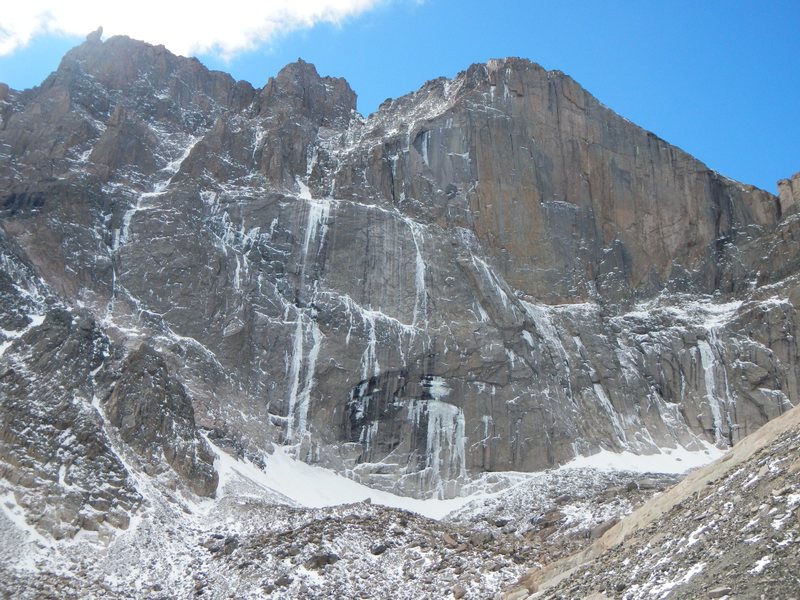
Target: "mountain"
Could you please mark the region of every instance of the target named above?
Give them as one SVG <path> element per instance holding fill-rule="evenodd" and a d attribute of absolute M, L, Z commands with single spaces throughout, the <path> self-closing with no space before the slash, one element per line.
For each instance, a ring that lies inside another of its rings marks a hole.
<path fill-rule="evenodd" d="M 798 310 L 800 303 L 800 186 L 796 177 L 780 182 L 778 196 L 719 175 L 691 156 L 615 114 L 567 76 L 515 57 L 471 66 L 451 80 L 436 79 L 365 118 L 356 112 L 356 95 L 345 80 L 322 76 L 303 60 L 289 65 L 259 89 L 168 51 L 120 36 L 101 41 L 96 34 L 68 53 L 41 86 L 20 92 L 0 85 L 0 480 L 9 520 L 31 526 L 42 539 L 75 540 L 88 534 L 109 544 L 163 503 L 226 501 L 217 463 L 224 452 L 263 467 L 280 451 L 378 490 L 421 499 L 458 498 L 489 473 L 542 471 L 600 451 L 654 456 L 687 450 L 709 458 L 788 410 L 799 401 Z"/>

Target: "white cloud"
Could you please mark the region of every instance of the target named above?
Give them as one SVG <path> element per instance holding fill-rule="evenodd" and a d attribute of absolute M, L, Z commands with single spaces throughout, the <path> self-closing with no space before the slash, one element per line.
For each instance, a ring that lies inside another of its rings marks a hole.
<path fill-rule="evenodd" d="M 86 35 L 101 25 L 104 29 L 104 37 L 121 34 L 156 44 L 163 44 L 176 53 L 186 55 L 214 53 L 227 58 L 273 40 L 283 34 L 324 22 L 336 24 L 370 9 L 384 0 L 224 0 L 220 2 L 153 0 L 136 0 L 124 2 L 108 0 L 11 0 L 0 11 L 0 56 L 9 54 L 26 45 L 36 36 L 46 34 Z"/>

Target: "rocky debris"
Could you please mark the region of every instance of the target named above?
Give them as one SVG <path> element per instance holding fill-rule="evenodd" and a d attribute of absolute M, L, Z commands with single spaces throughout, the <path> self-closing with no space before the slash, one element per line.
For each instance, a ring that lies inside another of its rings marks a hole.
<path fill-rule="evenodd" d="M 339 561 L 339 557 L 337 554 L 328 552 L 329 553 L 322 553 L 311 556 L 304 564 L 305 568 L 317 570 L 323 569 L 325 566 L 334 564 Z"/>
<path fill-rule="evenodd" d="M 490 596 L 522 569 L 522 564 L 533 557 L 519 537 L 511 535 L 475 536 L 468 527 L 432 521 L 411 513 L 370 505 L 361 504 L 320 511 L 294 510 L 290 512 L 294 521 L 291 529 L 272 528 L 269 534 L 256 534 L 242 538 L 242 545 L 224 564 L 214 567 L 216 573 L 237 572 L 239 594 L 246 595 L 250 581 L 270 580 L 275 588 L 285 587 L 285 598 L 297 597 L 304 585 L 305 593 L 315 597 L 339 594 L 351 597 L 375 597 L 387 594 L 399 598 L 432 598 L 462 590 L 462 597 L 476 598 Z M 385 549 L 379 553 L 373 552 L 375 538 L 384 540 Z M 306 576 L 303 569 L 317 573 L 316 577 Z M 288 515 L 283 508 L 273 515 Z"/>
<path fill-rule="evenodd" d="M 230 554 L 239 547 L 239 541 L 238 537 L 234 535 L 230 536 L 226 536 L 222 534 L 214 534 L 202 545 L 211 553 L 221 553 L 226 556 Z"/>
<path fill-rule="evenodd" d="M 238 485 L 229 481 L 213 504 L 195 505 L 163 488 L 147 488 L 147 498 L 136 528 L 118 536 L 112 545 L 99 545 L 90 541 L 35 554 L 29 560 L 37 569 L 9 569 L 4 589 L 16 597 L 27 598 L 26 590 L 36 589 L 40 595 L 55 594 L 55 590 L 68 589 L 110 598 L 202 595 L 209 598 L 248 597 L 266 593 L 276 598 L 321 597 L 473 598 L 493 597 L 523 574 L 530 564 L 547 564 L 570 548 L 581 548 L 592 542 L 586 535 L 572 536 L 572 530 L 585 531 L 594 518 L 569 519 L 546 540 L 533 544 L 525 538 L 523 530 L 496 527 L 491 509 L 479 517 L 483 502 L 439 522 L 413 513 L 365 502 L 322 509 L 311 509 L 274 504 L 253 493 L 253 488 L 243 478 Z M 591 503 L 599 514 L 616 513 L 622 505 L 600 491 L 612 488 L 623 490 L 640 475 L 603 473 L 598 480 L 590 471 L 576 471 L 560 483 L 570 485 L 577 504 L 559 501 L 564 515 L 589 515 L 581 503 Z M 541 485 L 529 489 L 530 506 L 523 503 L 519 489 L 505 511 L 510 523 L 529 521 L 538 506 L 551 506 L 565 487 Z M 49 574 L 56 564 L 70 586 L 63 586 Z M 636 491 L 625 499 L 633 503 L 640 493 Z M 503 493 L 493 498 L 499 508 Z M 0 540 L 4 532 L 0 518 Z"/>
<path fill-rule="evenodd" d="M 800 581 L 800 553 L 797 548 L 800 526 L 795 514 L 800 503 L 800 408 L 795 408 L 745 440 L 724 458 L 694 473 L 669 491 L 655 497 L 583 552 L 540 571 L 534 571 L 522 580 L 523 588 L 511 593 L 507 597 L 541 598 L 588 597 L 593 594 L 629 599 L 657 597 L 682 598 L 760 597 L 789 598 L 796 594 Z"/>
<path fill-rule="evenodd" d="M 389 547 L 384 543 L 380 543 L 376 544 L 370 548 L 370 552 L 375 555 L 380 555 L 384 553 L 387 549 Z"/>
<path fill-rule="evenodd" d="M 520 539 L 528 547 L 538 551 L 538 563 L 543 565 L 569 555 L 600 537 L 618 521 L 654 494 L 673 485 L 679 480 L 679 476 L 660 474 L 643 475 L 638 473 L 619 471 L 606 472 L 589 469 L 568 469 L 543 473 L 517 483 L 498 496 L 474 501 L 447 516 L 447 522 L 463 524 L 474 530 L 468 539 L 488 542 L 498 535 Z M 650 484 L 639 487 L 640 481 Z"/>

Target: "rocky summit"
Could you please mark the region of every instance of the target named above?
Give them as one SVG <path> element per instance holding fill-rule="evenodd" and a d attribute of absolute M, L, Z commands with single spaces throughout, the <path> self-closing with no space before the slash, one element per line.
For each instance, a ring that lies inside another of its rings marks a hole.
<path fill-rule="evenodd" d="M 725 178 L 691 156 L 616 114 L 566 75 L 514 57 L 471 66 L 452 79 L 437 79 L 363 117 L 356 110 L 356 94 L 343 79 L 322 76 L 304 60 L 288 65 L 259 89 L 164 49 L 122 37 L 88 36 L 39 87 L 19 92 L 0 84 L 0 533 L 3 561 L 4 589 L 15 596 L 168 597 L 205 594 L 210 597 L 358 597 L 408 590 L 408 597 L 487 597 L 498 592 L 531 567 L 585 546 L 641 501 L 639 476 L 588 471 L 540 497 L 528 491 L 561 474 L 528 475 L 594 456 L 714 456 L 790 410 L 800 400 L 800 175 L 778 182 L 777 195 Z M 372 504 L 334 508 L 334 490 L 346 489 L 399 506 L 437 507 L 437 521 Z M 308 504 L 299 473 L 331 483 L 329 499 Z M 629 589 L 669 591 L 643 573 L 638 581 L 610 578 Z M 730 511 L 711 498 L 708 510 L 723 519 Z M 652 493 L 666 484 L 654 474 L 643 487 Z M 578 510 L 590 496 L 606 511 Z M 794 507 L 794 492 L 785 492 L 780 509 Z M 374 574 L 392 572 L 378 588 Z M 434 564 L 443 577 L 425 575 Z"/>

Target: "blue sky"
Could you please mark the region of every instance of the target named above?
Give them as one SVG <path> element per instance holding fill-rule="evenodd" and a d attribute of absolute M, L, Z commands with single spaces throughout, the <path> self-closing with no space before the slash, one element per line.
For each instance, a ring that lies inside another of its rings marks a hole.
<path fill-rule="evenodd" d="M 340 0 L 350 12 L 330 18 L 314 18 L 316 25 L 283 24 L 263 36 L 269 39 L 244 51 L 228 52 L 227 60 L 207 49 L 197 57 L 209 67 L 225 70 L 260 87 L 285 64 L 300 57 L 315 64 L 322 75 L 345 76 L 359 96 L 359 110 L 367 115 L 385 99 L 412 91 L 429 79 L 443 75 L 451 77 L 471 64 L 497 57 L 520 56 L 569 74 L 600 100 L 620 114 L 691 153 L 725 175 L 775 192 L 775 181 L 800 170 L 800 37 L 796 32 L 800 19 L 799 0 L 590 1 L 586 0 L 536 1 L 418 0 Z M 18 89 L 38 84 L 54 68 L 65 51 L 82 40 L 82 36 L 49 34 L 34 36 L 29 44 L 0 57 L 0 80 Z M 154 39 L 179 52 L 183 45 L 167 31 Z M 87 33 L 101 23 L 86 22 Z"/>

